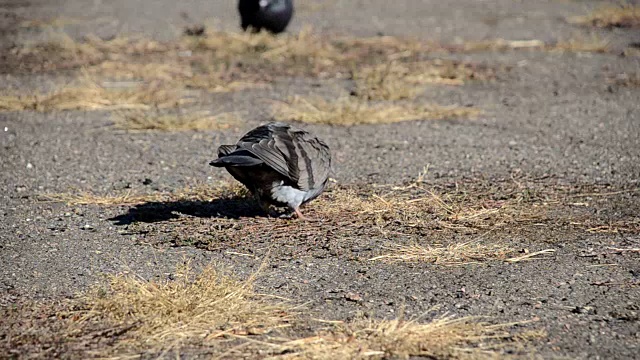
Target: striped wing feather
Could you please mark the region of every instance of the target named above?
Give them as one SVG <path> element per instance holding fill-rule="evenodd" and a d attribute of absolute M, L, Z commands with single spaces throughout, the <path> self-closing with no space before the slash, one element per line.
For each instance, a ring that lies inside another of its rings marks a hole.
<path fill-rule="evenodd" d="M 248 150 L 270 167 L 279 173 L 288 178 L 297 185 L 299 189 L 306 191 L 322 186 L 326 182 L 330 169 L 330 155 L 327 145 L 305 131 L 293 129 L 288 125 L 280 123 L 272 123 L 257 128 L 246 134 L 236 145 L 240 148 Z"/>

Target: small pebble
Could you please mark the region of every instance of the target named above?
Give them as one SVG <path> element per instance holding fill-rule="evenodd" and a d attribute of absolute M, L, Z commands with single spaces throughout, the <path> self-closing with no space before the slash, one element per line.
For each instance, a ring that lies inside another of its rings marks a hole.
<path fill-rule="evenodd" d="M 34 166 L 30 163 L 29 163 L 26 165 L 27 169 L 32 169 L 33 167 Z"/>
<path fill-rule="evenodd" d="M 95 230 L 95 226 L 94 228 L 93 226 L 89 224 L 86 224 L 81 227 L 82 230 L 88 230 L 90 231 Z"/>
<path fill-rule="evenodd" d="M 350 292 L 344 295 L 345 299 L 350 301 L 357 302 L 363 301 L 363 300 L 362 296 L 356 293 L 355 293 Z"/>

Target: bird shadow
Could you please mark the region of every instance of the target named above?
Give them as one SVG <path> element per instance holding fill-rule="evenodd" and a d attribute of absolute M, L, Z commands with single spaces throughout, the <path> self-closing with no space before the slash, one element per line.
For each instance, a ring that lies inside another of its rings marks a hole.
<path fill-rule="evenodd" d="M 150 223 L 165 221 L 178 218 L 183 215 L 187 215 L 204 218 L 225 218 L 238 219 L 242 217 L 262 217 L 267 216 L 255 202 L 249 199 L 240 197 L 216 199 L 209 201 L 182 200 L 178 201 L 151 202 L 143 203 L 130 208 L 126 213 L 118 215 L 109 219 L 116 225 L 128 225 L 139 222 Z"/>

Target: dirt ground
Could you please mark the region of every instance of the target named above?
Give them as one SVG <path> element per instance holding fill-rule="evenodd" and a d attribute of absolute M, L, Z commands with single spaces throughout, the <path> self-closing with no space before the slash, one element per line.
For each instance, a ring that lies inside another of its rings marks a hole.
<path fill-rule="evenodd" d="M 91 72 L 107 61 L 157 62 L 208 59 L 210 53 L 180 46 L 185 27 L 203 23 L 211 40 L 218 33 L 238 33 L 239 24 L 234 1 L 10 1 L 0 1 L 0 95 L 41 94 L 27 106 L 12 98 L 18 108 L 0 107 L 0 300 L 0 358 L 176 357 L 323 358 L 294 350 L 275 352 L 221 353 L 211 349 L 229 349 L 229 342 L 191 346 L 112 350 L 110 341 L 126 333 L 93 332 L 80 343 L 64 340 L 70 305 L 109 274 L 129 274 L 158 282 L 175 279 L 176 267 L 188 260 L 196 270 L 210 263 L 226 268 L 233 278 L 244 280 L 259 272 L 252 285 L 256 294 L 266 294 L 302 308 L 303 318 L 291 327 L 308 338 L 318 334 L 318 320 L 345 322 L 404 318 L 481 317 L 492 323 L 517 323 L 507 345 L 484 352 L 446 352 L 442 355 L 386 350 L 359 358 L 525 357 L 530 358 L 630 359 L 640 354 L 640 26 L 599 27 L 568 21 L 612 2 L 566 0 L 408 1 L 348 0 L 300 1 L 288 32 L 292 37 L 311 26 L 318 39 L 382 39 L 386 36 L 440 46 L 437 51 L 403 48 L 384 43 L 381 50 L 366 49 L 342 68 L 316 54 L 311 66 L 282 65 L 271 60 L 245 60 L 238 54 L 225 58 L 230 78 L 258 82 L 261 86 L 225 91 L 188 90 L 192 100 L 179 111 L 238 112 L 239 120 L 218 128 L 146 130 L 115 126 L 117 99 L 107 108 L 63 108 L 45 104 L 41 95 L 72 84 L 83 71 Z M 377 104 L 433 104 L 479 111 L 473 116 L 448 115 L 443 118 L 354 125 L 294 122 L 325 140 L 333 152 L 334 181 L 326 192 L 304 210 L 321 221 L 314 223 L 263 217 L 249 198 L 238 196 L 228 173 L 207 166 L 220 144 L 231 144 L 249 129 L 273 119 L 272 104 L 290 102 L 293 96 L 321 96 L 333 102 L 340 92 L 352 98 L 362 95 L 350 70 L 388 63 L 392 60 L 460 65 L 472 74 L 455 84 L 449 75 L 421 84 L 413 99 L 365 100 Z M 94 53 L 61 47 L 53 50 L 23 51 L 62 31 L 79 44 L 91 33 L 104 41 L 131 34 L 162 44 L 130 55 L 130 45 Z M 535 334 L 514 350 L 516 333 L 523 329 Z M 590 50 L 586 47 L 602 40 L 607 39 L 606 49 Z M 429 255 L 408 257 L 414 244 Z M 362 45 L 345 42 L 344 55 Z M 538 46 L 518 45 L 523 40 L 538 40 Z M 467 254 L 469 244 L 478 246 L 477 253 Z M 176 86 L 162 79 L 162 90 Z M 59 55 L 65 51 L 75 51 L 71 57 Z"/>

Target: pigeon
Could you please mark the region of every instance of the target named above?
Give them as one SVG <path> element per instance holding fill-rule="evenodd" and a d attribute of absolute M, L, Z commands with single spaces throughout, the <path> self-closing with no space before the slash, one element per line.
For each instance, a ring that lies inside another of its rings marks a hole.
<path fill-rule="evenodd" d="M 234 145 L 221 145 L 218 149 L 218 158 L 209 164 L 215 167 L 224 167 L 237 180 L 247 187 L 256 198 L 263 209 L 268 212 L 269 205 L 290 208 L 300 220 L 310 220 L 301 213 L 300 206 L 318 197 L 323 191 L 328 181 L 331 165 L 331 156 L 329 148 L 323 141 L 305 131 L 281 122 L 273 122 L 258 127 L 248 132 Z"/>
<path fill-rule="evenodd" d="M 292 0 L 239 0 L 238 8 L 241 18 L 241 23 L 242 29 L 246 31 L 250 27 L 256 32 L 264 29 L 275 34 L 283 32 L 292 18 L 293 12 L 293 4 Z"/>

